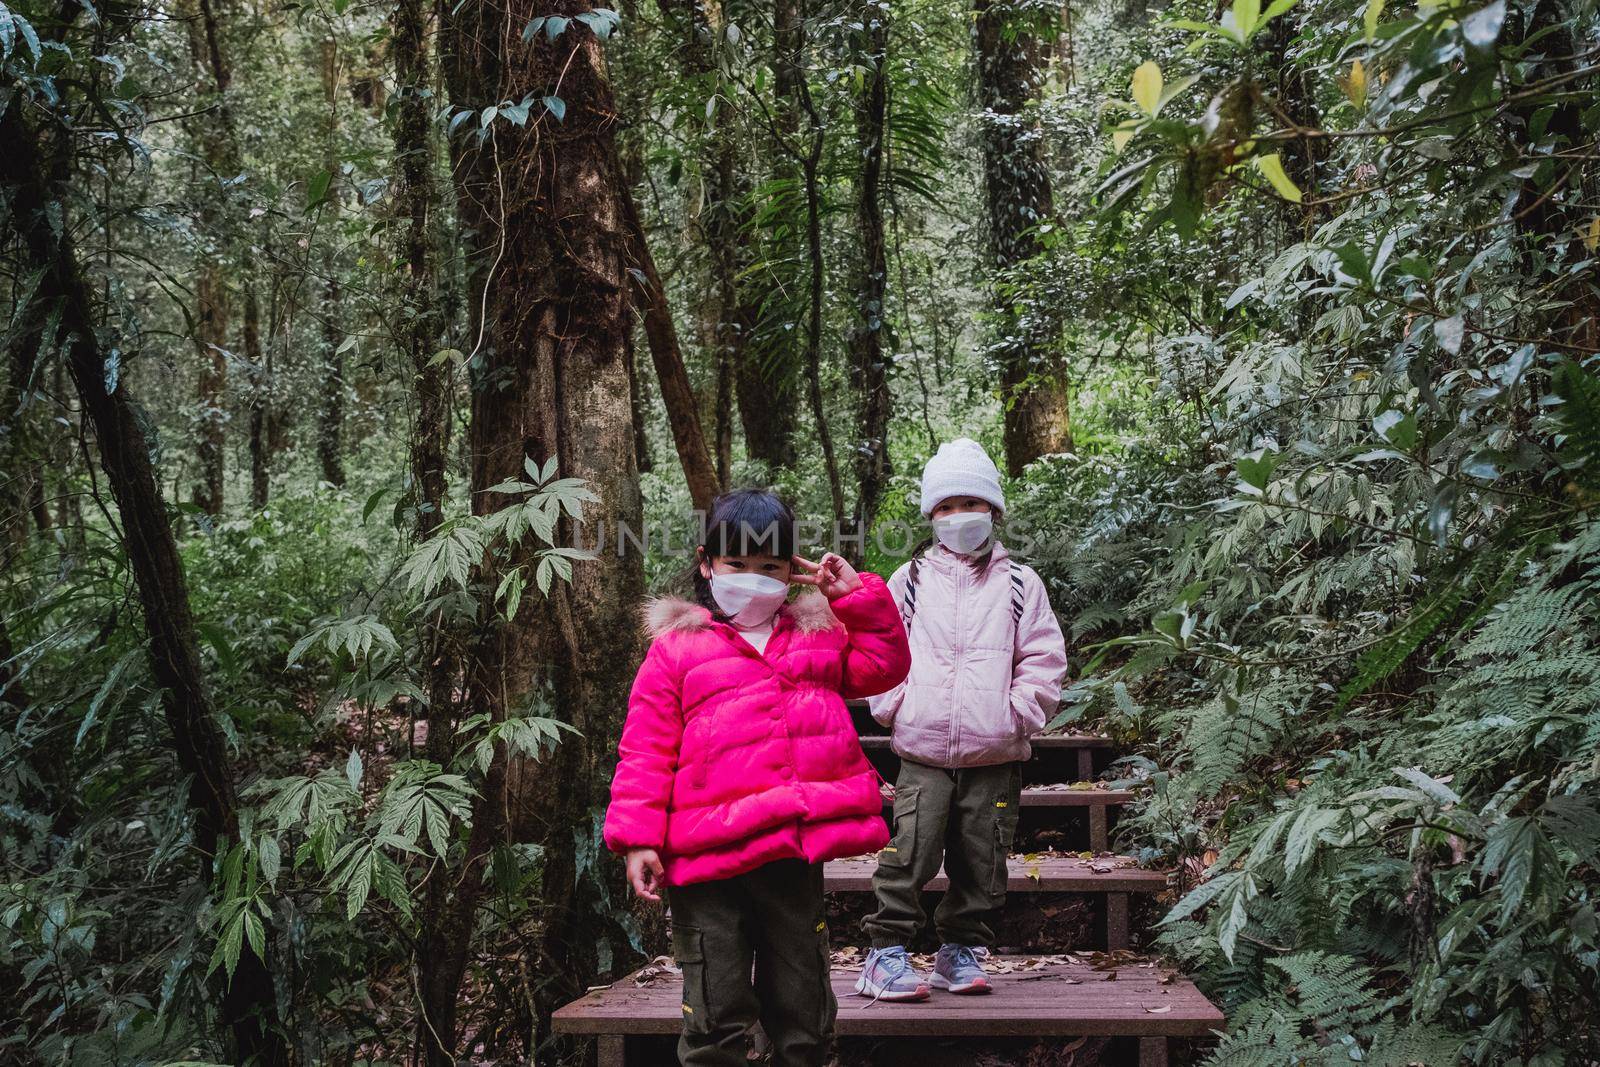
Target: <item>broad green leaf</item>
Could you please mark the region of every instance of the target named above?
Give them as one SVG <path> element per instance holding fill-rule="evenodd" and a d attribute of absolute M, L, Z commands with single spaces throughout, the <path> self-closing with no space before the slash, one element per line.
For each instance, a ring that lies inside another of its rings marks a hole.
<path fill-rule="evenodd" d="M 1260 0 L 1234 0 L 1231 9 L 1235 26 L 1241 41 L 1248 40 L 1259 26 L 1261 11 Z"/>

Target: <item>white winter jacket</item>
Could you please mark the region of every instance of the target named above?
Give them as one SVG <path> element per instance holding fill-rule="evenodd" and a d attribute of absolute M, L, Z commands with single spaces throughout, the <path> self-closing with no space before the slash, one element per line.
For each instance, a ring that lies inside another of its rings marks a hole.
<path fill-rule="evenodd" d="M 1064 638 L 1040 577 L 1030 568 L 1011 560 L 1003 545 L 996 543 L 986 570 L 976 574 L 967 560 L 936 544 L 918 560 L 914 593 L 908 589 L 912 563 L 903 564 L 890 578 L 889 587 L 907 623 L 913 665 L 905 682 L 868 702 L 875 721 L 892 729 L 892 749 L 904 759 L 945 768 L 982 766 L 1029 759 L 1032 735 L 1042 729 L 1057 707 L 1067 664 Z"/>

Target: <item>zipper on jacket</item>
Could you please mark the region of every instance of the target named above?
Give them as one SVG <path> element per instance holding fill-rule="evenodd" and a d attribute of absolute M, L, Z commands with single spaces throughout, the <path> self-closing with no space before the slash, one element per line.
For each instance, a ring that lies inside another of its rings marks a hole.
<path fill-rule="evenodd" d="M 964 588 L 970 568 L 963 561 L 952 557 L 949 561 L 952 565 L 956 575 L 953 620 L 956 650 L 952 688 L 952 699 L 954 703 L 951 718 L 951 727 L 948 739 L 947 765 L 954 765 L 959 747 L 961 719 L 961 671 L 965 657 L 966 645 L 965 633 L 962 627 L 962 616 L 961 607 L 965 592 Z"/>

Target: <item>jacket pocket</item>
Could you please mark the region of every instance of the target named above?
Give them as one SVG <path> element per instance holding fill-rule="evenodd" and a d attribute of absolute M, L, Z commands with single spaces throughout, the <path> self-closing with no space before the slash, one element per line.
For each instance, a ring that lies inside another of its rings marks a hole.
<path fill-rule="evenodd" d="M 705 1034 L 711 1031 L 706 983 L 703 933 L 696 927 L 675 922 L 672 926 L 673 958 L 682 971 L 683 981 L 682 1013 L 684 1030 L 696 1034 Z"/>
<path fill-rule="evenodd" d="M 879 854 L 879 864 L 888 867 L 905 867 L 911 864 L 916 835 L 918 788 L 897 788 L 893 809 L 894 824 L 891 842 Z"/>

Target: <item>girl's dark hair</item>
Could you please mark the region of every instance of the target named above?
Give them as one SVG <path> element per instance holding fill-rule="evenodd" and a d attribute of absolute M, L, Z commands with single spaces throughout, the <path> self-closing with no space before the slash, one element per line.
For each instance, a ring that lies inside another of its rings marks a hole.
<path fill-rule="evenodd" d="M 784 500 L 772 492 L 758 489 L 738 489 L 718 496 L 714 501 L 700 543 L 708 562 L 726 556 L 770 555 L 786 561 L 797 552 L 796 520 L 792 510 Z M 710 582 L 700 571 L 700 558 L 698 554 L 686 577 L 695 601 L 720 618 L 721 614 L 711 593 Z"/>

